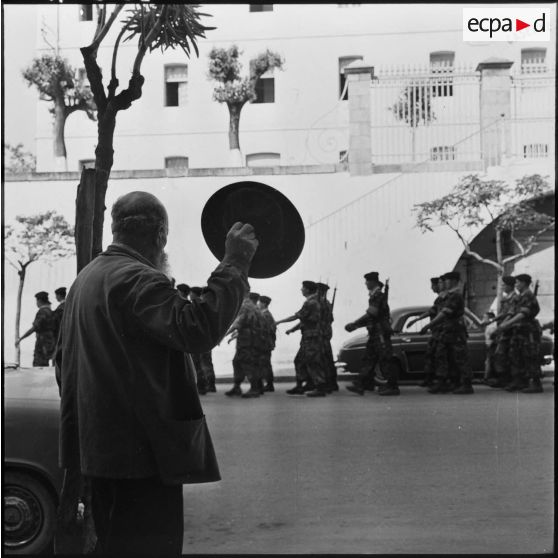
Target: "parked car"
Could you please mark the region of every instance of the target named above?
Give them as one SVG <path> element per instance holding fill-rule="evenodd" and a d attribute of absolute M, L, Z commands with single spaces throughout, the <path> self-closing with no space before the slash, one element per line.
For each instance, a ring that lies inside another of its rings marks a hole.
<path fill-rule="evenodd" d="M 5 554 L 38 554 L 52 548 L 59 494 L 61 488 L 63 472 L 58 466 L 59 396 L 53 368 L 4 369 L 4 450 L 3 477 L 3 550 Z"/>
<path fill-rule="evenodd" d="M 430 336 L 430 332 L 423 334 L 418 333 L 429 320 L 428 316 L 409 327 L 410 321 L 429 309 L 425 306 L 414 306 L 396 309 L 391 312 L 393 334 L 392 338 L 393 352 L 393 362 L 399 372 L 399 378 L 403 380 L 420 381 L 424 376 L 424 355 Z M 348 372 L 356 373 L 361 369 L 367 338 L 366 329 L 361 333 L 353 336 L 343 343 L 339 352 L 336 365 Z M 471 319 L 466 318 L 468 334 L 468 345 L 471 364 L 475 375 L 482 375 L 484 371 L 486 352 L 484 329 Z M 543 334 L 542 347 L 542 352 L 545 364 L 551 363 L 553 356 L 553 339 Z"/>

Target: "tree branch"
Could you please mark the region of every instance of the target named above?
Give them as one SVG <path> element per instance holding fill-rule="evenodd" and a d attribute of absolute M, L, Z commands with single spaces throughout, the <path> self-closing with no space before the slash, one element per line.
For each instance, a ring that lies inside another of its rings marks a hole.
<path fill-rule="evenodd" d="M 82 54 L 87 75 L 98 111 L 102 114 L 106 110 L 107 100 L 102 80 L 102 74 L 96 60 L 96 51 L 90 50 L 90 47 L 84 47 L 80 49 Z"/>
<path fill-rule="evenodd" d="M 92 53 L 95 58 L 100 44 L 110 29 L 116 18 L 122 9 L 124 8 L 125 4 L 118 4 L 113 11 L 110 16 L 108 22 L 104 23 L 99 30 L 99 23 L 96 31 L 93 42 L 89 46 L 81 48 L 82 54 L 84 49 Z"/>
<path fill-rule="evenodd" d="M 504 264 L 516 261 L 527 256 L 537 244 L 537 239 L 545 232 L 552 228 L 556 224 L 553 222 L 547 225 L 540 230 L 536 233 L 530 236 L 526 241 L 526 246 L 523 246 L 520 241 L 518 241 L 512 233 L 510 238 L 513 240 L 520 250 L 520 253 L 511 256 L 503 260 Z"/>
<path fill-rule="evenodd" d="M 168 10 L 166 5 L 163 5 L 157 21 L 144 39 L 140 35 L 138 52 L 133 66 L 133 73 L 140 73 L 142 62 L 146 52 L 159 33 L 161 29 Z"/>
<path fill-rule="evenodd" d="M 111 69 L 111 78 L 110 82 L 108 86 L 108 99 L 113 99 L 115 94 L 116 89 L 119 84 L 119 82 L 116 76 L 116 65 L 117 55 L 119 47 L 120 42 L 124 34 L 128 28 L 130 24 L 126 24 L 121 30 L 118 35 L 114 45 L 112 58 Z"/>
<path fill-rule="evenodd" d="M 484 258 L 477 253 L 471 250 L 469 244 L 457 229 L 453 228 L 450 224 L 446 222 L 447 226 L 454 231 L 462 243 L 465 249 L 466 253 L 481 262 L 492 266 L 498 270 L 504 269 L 498 263 L 486 258 Z"/>

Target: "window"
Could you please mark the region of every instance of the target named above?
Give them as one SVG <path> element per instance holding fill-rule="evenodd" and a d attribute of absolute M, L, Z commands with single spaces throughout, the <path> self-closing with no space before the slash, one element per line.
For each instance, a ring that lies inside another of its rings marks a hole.
<path fill-rule="evenodd" d="M 93 19 L 93 5 L 91 4 L 80 4 L 79 7 L 79 20 L 82 21 L 92 21 Z"/>
<path fill-rule="evenodd" d="M 434 161 L 455 160 L 455 146 L 438 146 L 430 148 L 430 160 Z"/>
<path fill-rule="evenodd" d="M 165 168 L 170 169 L 188 169 L 189 161 L 188 157 L 182 156 L 171 156 L 165 158 Z"/>
<path fill-rule="evenodd" d="M 256 98 L 251 102 L 256 103 L 274 103 L 275 99 L 274 77 L 263 77 L 258 79 L 255 87 Z"/>
<path fill-rule="evenodd" d="M 537 143 L 533 144 L 528 144 L 523 146 L 523 158 L 543 158 L 548 157 L 548 144 Z"/>
<path fill-rule="evenodd" d="M 363 56 L 357 55 L 347 56 L 339 57 L 338 61 L 339 69 L 339 96 L 344 95 L 342 96 L 342 100 L 348 100 L 348 88 L 343 95 L 344 89 L 346 81 L 346 77 L 343 72 L 344 68 L 353 62 L 357 60 L 363 60 Z"/>
<path fill-rule="evenodd" d="M 181 64 L 175 64 L 171 65 L 165 65 L 165 106 L 180 106 L 186 104 L 187 79 L 188 73 L 188 69 L 187 65 Z"/>
<path fill-rule="evenodd" d="M 439 51 L 430 53 L 430 69 L 432 74 L 444 74 L 444 77 L 439 77 L 433 78 L 433 96 L 444 97 L 453 96 L 453 84 L 452 77 L 455 54 L 453 51 Z"/>
<path fill-rule="evenodd" d="M 273 11 L 273 4 L 250 4 L 249 7 L 249 11 L 252 12 L 266 12 Z"/>
<path fill-rule="evenodd" d="M 280 164 L 280 154 L 271 152 L 264 152 L 260 153 L 255 153 L 246 155 L 246 164 L 248 167 L 269 166 L 276 166 Z"/>
<path fill-rule="evenodd" d="M 94 169 L 95 167 L 95 159 L 82 159 L 84 160 L 79 160 L 79 170 L 81 171 L 84 169 Z"/>
<path fill-rule="evenodd" d="M 526 48 L 521 50 L 521 73 L 541 73 L 546 72 L 546 68 L 545 64 L 546 60 L 546 48 Z"/>
<path fill-rule="evenodd" d="M 414 324 L 410 325 L 411 320 L 416 319 L 419 315 L 413 314 L 406 317 L 402 328 L 401 329 L 401 333 L 419 333 L 424 326 L 430 322 L 430 317 L 426 317 L 419 321 Z"/>

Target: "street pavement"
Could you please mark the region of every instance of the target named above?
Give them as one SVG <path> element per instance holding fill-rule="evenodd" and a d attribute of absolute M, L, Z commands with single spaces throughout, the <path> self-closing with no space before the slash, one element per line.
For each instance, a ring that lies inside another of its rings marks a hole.
<path fill-rule="evenodd" d="M 287 383 L 276 384 L 277 391 L 255 399 L 228 398 L 223 394 L 231 386 L 218 383 L 218 392 L 201 398 L 220 463 L 222 482 L 184 487 L 185 522 L 184 553 L 271 554 L 335 553 L 406 554 L 456 553 L 520 554 L 553 552 L 554 512 L 554 378 L 544 378 L 544 394 L 516 394 L 477 385 L 473 395 L 431 395 L 418 386 L 403 386 L 399 397 L 382 397 L 368 391 L 363 397 L 348 392 L 342 382 L 340 391 L 322 399 L 286 395 Z"/>

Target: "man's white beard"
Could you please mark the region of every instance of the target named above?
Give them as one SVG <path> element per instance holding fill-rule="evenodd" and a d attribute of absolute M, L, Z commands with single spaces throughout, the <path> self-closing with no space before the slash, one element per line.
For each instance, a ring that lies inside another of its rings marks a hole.
<path fill-rule="evenodd" d="M 168 259 L 168 254 L 164 251 L 163 251 L 160 256 L 157 265 L 157 269 L 167 276 L 170 279 L 172 279 L 172 273 L 170 265 Z"/>

